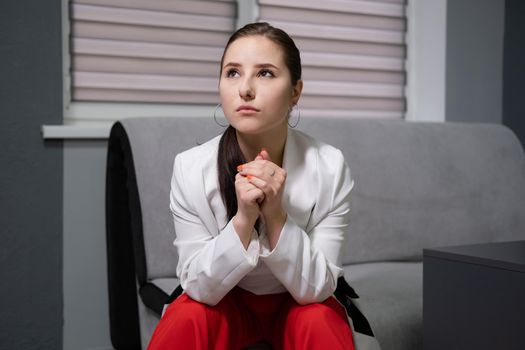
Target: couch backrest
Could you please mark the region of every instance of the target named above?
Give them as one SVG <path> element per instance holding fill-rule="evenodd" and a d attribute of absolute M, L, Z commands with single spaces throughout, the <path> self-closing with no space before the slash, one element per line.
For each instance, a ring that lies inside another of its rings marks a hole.
<path fill-rule="evenodd" d="M 301 122 L 305 131 L 342 149 L 355 181 L 354 195 L 352 199 L 352 220 L 345 244 L 344 262 L 349 263 L 383 260 L 421 260 L 423 248 L 469 243 L 525 239 L 525 157 L 520 143 L 510 130 L 500 125 L 359 120 L 338 120 L 308 119 Z"/>
<path fill-rule="evenodd" d="M 430 123 L 372 120 L 346 120 L 334 118 L 302 118 L 298 128 L 341 149 L 350 167 L 355 184 L 352 200 L 352 222 L 345 241 L 344 263 L 392 260 L 421 260 L 422 248 L 468 243 L 521 239 L 525 239 L 525 156 L 517 138 L 509 129 L 499 125 L 447 123 Z M 174 156 L 179 152 L 206 141 L 224 130 L 214 123 L 212 118 L 138 118 L 122 120 L 131 144 L 141 204 L 148 278 L 175 276 L 176 255 L 172 243 L 174 236 L 173 222 L 169 210 L 169 187 Z"/>
<path fill-rule="evenodd" d="M 142 214 L 143 231 L 147 278 L 158 278 L 176 276 L 176 264 L 178 258 L 173 243 L 175 236 L 173 220 L 169 207 L 169 201 L 170 183 L 175 155 L 185 150 L 207 141 L 213 137 L 221 133 L 224 129 L 215 124 L 212 118 L 192 118 L 145 117 L 141 118 L 130 118 L 121 121 L 127 133 L 132 151 Z"/>

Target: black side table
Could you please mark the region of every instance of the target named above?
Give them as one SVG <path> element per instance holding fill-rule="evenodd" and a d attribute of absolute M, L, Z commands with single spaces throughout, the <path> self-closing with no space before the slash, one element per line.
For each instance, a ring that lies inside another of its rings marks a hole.
<path fill-rule="evenodd" d="M 442 350 L 460 349 L 521 350 L 525 349 L 525 241 L 514 241 L 449 247 L 434 249 L 424 249 L 423 255 L 423 342 L 425 350 L 437 349 Z"/>

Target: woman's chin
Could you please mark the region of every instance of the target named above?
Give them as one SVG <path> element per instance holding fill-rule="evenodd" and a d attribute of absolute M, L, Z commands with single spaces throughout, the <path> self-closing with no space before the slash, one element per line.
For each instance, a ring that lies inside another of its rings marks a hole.
<path fill-rule="evenodd" d="M 232 123 L 232 126 L 239 132 L 245 134 L 257 134 L 263 131 L 266 128 L 262 125 L 256 120 L 243 120 Z"/>
<path fill-rule="evenodd" d="M 257 128 L 236 128 L 237 132 L 241 134 L 248 135 L 256 135 L 261 134 L 261 130 Z"/>
<path fill-rule="evenodd" d="M 246 119 L 233 122 L 231 125 L 239 132 L 243 134 L 251 135 L 255 135 L 260 134 L 279 129 L 283 127 L 286 128 L 286 124 L 279 123 L 275 123 L 272 125 L 265 123 L 261 123 L 261 121 L 254 118 L 250 120 Z"/>

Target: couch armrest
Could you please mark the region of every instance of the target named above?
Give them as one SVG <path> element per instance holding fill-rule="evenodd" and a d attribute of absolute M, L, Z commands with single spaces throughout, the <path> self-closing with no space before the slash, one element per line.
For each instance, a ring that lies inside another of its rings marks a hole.
<path fill-rule="evenodd" d="M 106 233 L 108 276 L 109 310 L 110 322 L 110 335 L 113 346 L 117 349 L 140 349 L 140 331 L 137 298 L 136 268 L 132 232 L 141 229 L 142 224 L 140 207 L 131 151 L 129 141 L 125 129 L 118 121 L 112 128 L 108 142 L 106 185 Z"/>

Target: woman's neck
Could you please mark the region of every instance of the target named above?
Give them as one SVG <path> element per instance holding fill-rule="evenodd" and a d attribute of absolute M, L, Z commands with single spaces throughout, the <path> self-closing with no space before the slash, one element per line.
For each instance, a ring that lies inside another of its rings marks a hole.
<path fill-rule="evenodd" d="M 287 133 L 287 128 L 281 128 L 262 134 L 243 134 L 237 131 L 237 139 L 240 148 L 246 160 L 249 161 L 254 160 L 262 149 L 265 148 L 268 152 L 273 162 L 281 167 L 282 165 L 284 149 L 286 143 Z"/>

